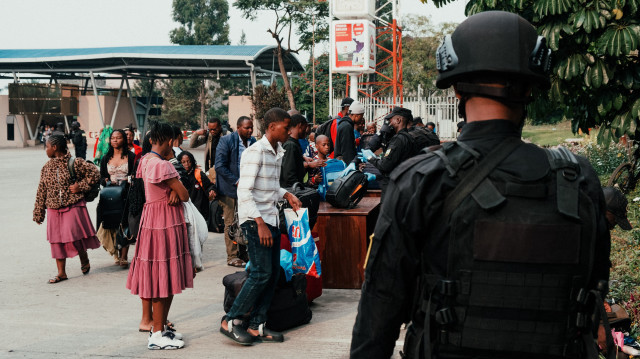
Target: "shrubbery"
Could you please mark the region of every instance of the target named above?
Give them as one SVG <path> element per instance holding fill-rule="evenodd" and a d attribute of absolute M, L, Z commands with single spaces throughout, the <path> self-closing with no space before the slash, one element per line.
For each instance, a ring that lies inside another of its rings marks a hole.
<path fill-rule="evenodd" d="M 617 225 L 611 232 L 611 258 L 612 265 L 610 276 L 610 288 L 609 297 L 613 299 L 627 310 L 632 320 L 631 336 L 640 339 L 640 214 L 640 183 L 635 191 L 627 195 L 629 201 L 628 208 L 628 217 L 634 228 L 630 231 L 621 230 Z M 594 138 L 593 142 L 588 140 L 568 147 L 575 153 L 584 156 L 588 159 L 597 173 L 603 185 L 606 184 L 614 169 L 620 164 L 628 160 L 625 145 L 611 144 L 607 146 L 597 145 Z"/>

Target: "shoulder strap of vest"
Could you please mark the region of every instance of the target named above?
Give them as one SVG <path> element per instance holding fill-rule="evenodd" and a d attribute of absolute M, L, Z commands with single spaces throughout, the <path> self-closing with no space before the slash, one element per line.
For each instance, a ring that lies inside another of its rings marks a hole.
<path fill-rule="evenodd" d="M 194 171 L 194 174 L 195 178 L 200 185 L 201 189 L 203 187 L 201 175 L 201 170 L 198 168 L 197 167 Z"/>
<path fill-rule="evenodd" d="M 443 208 L 443 217 L 446 221 L 457 207 L 490 173 L 522 143 L 521 139 L 516 137 L 508 137 L 488 154 L 485 157 L 477 166 L 475 170 L 467 172 L 453 191 L 448 194 L 445 200 Z"/>
<path fill-rule="evenodd" d="M 575 219 L 580 219 L 578 208 L 579 202 L 580 168 L 576 157 L 567 149 L 563 147 L 559 147 L 556 149 L 545 149 L 551 168 L 556 173 L 557 179 L 557 205 L 558 211 L 562 214 Z"/>

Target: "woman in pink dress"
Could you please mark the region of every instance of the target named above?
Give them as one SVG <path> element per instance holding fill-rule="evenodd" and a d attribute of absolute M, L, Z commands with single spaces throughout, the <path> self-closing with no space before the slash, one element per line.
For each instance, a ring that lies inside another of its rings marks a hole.
<path fill-rule="evenodd" d="M 190 195 L 179 180 L 179 176 L 173 165 L 164 159 L 171 150 L 173 133 L 169 125 L 160 123 L 152 125 L 149 135 L 153 150 L 141 159 L 136 176 L 143 179 L 145 187 L 146 201 L 143 208 L 135 253 L 131 263 L 126 286 L 133 294 L 141 296 L 144 318 L 152 319 L 152 328 L 148 343 L 148 349 L 178 349 L 184 346 L 181 334 L 167 329 L 165 325 L 173 297 L 184 289 L 193 287 L 194 273 L 189 248 L 186 225 L 181 201 L 188 201 Z M 151 308 L 150 314 L 144 312 Z"/>

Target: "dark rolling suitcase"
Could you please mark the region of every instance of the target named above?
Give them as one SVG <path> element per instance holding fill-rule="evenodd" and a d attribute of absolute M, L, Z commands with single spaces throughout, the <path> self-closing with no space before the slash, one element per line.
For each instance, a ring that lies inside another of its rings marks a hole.
<path fill-rule="evenodd" d="M 312 313 L 309 307 L 306 294 L 306 279 L 304 274 L 294 274 L 290 282 L 286 282 L 284 272 L 281 268 L 280 278 L 276 287 L 271 305 L 267 313 L 267 327 L 272 330 L 281 331 L 289 329 L 305 324 L 309 323 L 312 318 Z M 223 305 L 226 313 L 230 310 L 237 295 L 238 295 L 248 276 L 247 271 L 240 271 L 223 277 L 223 283 L 225 287 L 225 292 Z"/>
<path fill-rule="evenodd" d="M 316 189 L 311 187 L 305 187 L 300 183 L 295 183 L 291 188 L 287 188 L 287 191 L 293 194 L 302 202 L 302 207 L 308 209 L 309 221 L 310 228 L 312 229 L 316 222 L 321 198 Z M 284 213 L 284 209 L 291 208 L 288 202 L 284 199 L 279 201 L 277 205 L 279 213 L 279 226 L 282 234 L 288 234 Z"/>

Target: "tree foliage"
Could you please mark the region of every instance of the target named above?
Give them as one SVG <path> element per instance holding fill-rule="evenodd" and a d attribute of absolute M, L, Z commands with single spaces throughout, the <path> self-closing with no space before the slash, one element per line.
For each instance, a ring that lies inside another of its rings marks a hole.
<path fill-rule="evenodd" d="M 173 0 L 173 18 L 180 26 L 172 30 L 169 35 L 172 43 L 182 45 L 229 45 L 229 33 L 228 16 L 229 6 L 227 0 Z M 212 107 L 210 102 L 219 103 L 220 100 L 210 99 L 211 94 L 215 92 L 215 86 L 209 85 L 207 80 L 179 79 L 164 81 L 165 111 L 165 117 L 171 121 L 186 127 L 197 128 L 199 123 L 204 127 L 207 115 Z"/>
<path fill-rule="evenodd" d="M 638 126 L 640 110 L 640 68 L 638 49 L 640 42 L 640 28 L 638 14 L 640 0 L 470 0 L 465 7 L 467 15 L 489 10 L 503 10 L 517 13 L 530 21 L 547 40 L 553 52 L 552 82 L 550 91 L 538 91 L 534 93 L 534 101 L 529 107 L 529 113 L 549 120 L 564 118 L 571 120 L 573 132 L 602 125 L 598 135 L 598 142 L 606 143 L 626 133 L 633 133 Z M 434 0 L 437 7 L 452 0 Z"/>
<path fill-rule="evenodd" d="M 229 6 L 227 0 L 173 0 L 173 20 L 180 24 L 180 26 L 170 31 L 170 41 L 175 44 L 186 45 L 224 45 L 229 44 L 229 33 L 228 16 Z"/>
<path fill-rule="evenodd" d="M 457 25 L 456 23 L 444 23 L 436 25 L 432 22 L 431 17 L 416 15 L 409 15 L 403 18 L 403 37 L 402 41 L 403 47 L 403 86 L 405 94 L 418 94 L 418 86 L 428 95 L 439 90 L 435 87 L 434 82 L 437 76 L 435 52 L 441 41 L 444 36 L 451 33 Z"/>
<path fill-rule="evenodd" d="M 316 124 L 324 123 L 330 114 L 329 103 L 329 53 L 324 53 L 314 59 L 310 58 L 305 70 L 299 77 L 293 80 L 293 90 L 294 90 L 297 109 L 303 113 L 307 113 L 308 120 L 313 122 L 313 61 L 315 61 L 315 84 L 316 94 L 315 98 L 316 110 L 315 116 L 316 120 Z M 333 76 L 333 86 L 335 93 L 342 93 L 346 91 L 346 76 Z"/>
<path fill-rule="evenodd" d="M 315 33 L 316 41 L 328 38 L 328 2 L 309 1 L 265 0 L 236 0 L 234 6 L 242 11 L 244 18 L 251 20 L 255 20 L 259 14 L 258 11 L 273 11 L 276 16 L 275 24 L 266 30 L 275 39 L 277 46 L 275 52 L 278 62 L 281 75 L 284 81 L 284 87 L 289 103 L 289 108 L 296 108 L 295 97 L 290 85 L 289 78 L 284 65 L 284 57 L 291 53 L 298 54 L 300 50 L 311 48 L 314 36 L 312 24 L 315 24 Z M 299 36 L 300 47 L 293 49 L 292 44 L 292 38 L 294 34 Z"/>
<path fill-rule="evenodd" d="M 286 93 L 283 87 L 279 89 L 276 82 L 273 82 L 269 87 L 261 84 L 256 86 L 255 90 L 251 97 L 254 113 L 254 117 L 260 123 L 266 112 L 271 108 L 278 107 L 286 110 L 290 109 Z M 265 133 L 264 129 L 260 129 L 261 133 Z"/>

